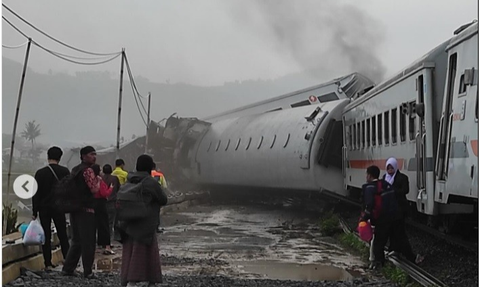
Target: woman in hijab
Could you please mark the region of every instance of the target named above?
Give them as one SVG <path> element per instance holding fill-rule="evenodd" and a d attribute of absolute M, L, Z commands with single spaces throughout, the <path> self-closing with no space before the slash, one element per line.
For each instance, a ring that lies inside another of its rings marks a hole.
<path fill-rule="evenodd" d="M 395 192 L 399 210 L 400 219 L 395 222 L 394 228 L 397 228 L 396 236 L 391 239 L 389 250 L 392 251 L 402 253 L 408 260 L 417 264 L 421 263 L 423 261 L 423 257 L 419 255 L 415 255 L 413 252 L 406 233 L 405 224 L 405 219 L 407 214 L 408 204 L 406 196 L 409 192 L 409 181 L 408 176 L 400 172 L 398 168 L 398 163 L 396 158 L 392 157 L 386 161 L 386 173 L 383 177 L 384 180 L 391 184 Z"/>
<path fill-rule="evenodd" d="M 159 251 L 156 234 L 156 229 L 158 224 L 159 218 L 160 207 L 167 203 L 167 196 L 157 181 L 151 177 L 151 171 L 154 165 L 153 159 L 147 155 L 142 155 L 138 157 L 136 164 L 136 172 L 128 174 L 127 183 L 138 183 L 142 184 L 142 193 L 144 201 L 147 204 L 149 212 L 147 217 L 139 221 L 127 222 L 120 222 L 119 227 L 122 239 L 123 250 L 122 253 L 121 286 L 134 286 L 138 282 L 148 282 L 149 286 L 155 286 L 155 283 L 162 283 L 162 277 Z"/>

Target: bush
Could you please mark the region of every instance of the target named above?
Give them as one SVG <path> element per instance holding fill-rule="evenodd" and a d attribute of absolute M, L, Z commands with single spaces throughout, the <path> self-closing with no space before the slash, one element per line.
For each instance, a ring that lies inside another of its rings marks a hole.
<path fill-rule="evenodd" d="M 328 213 L 324 215 L 321 219 L 320 225 L 321 229 L 323 235 L 327 236 L 331 236 L 343 231 L 340 227 L 338 217 L 332 212 L 328 212 Z"/>
<path fill-rule="evenodd" d="M 5 235 L 13 233 L 18 231 L 18 229 L 21 224 L 16 225 L 18 216 L 18 211 L 14 208 L 12 207 L 12 203 L 8 204 L 10 205 L 3 204 L 3 210 L 2 212 L 3 220 L 2 224 L 3 230 L 7 230 L 6 231 Z M 5 226 L 5 222 L 6 224 L 6 229 Z"/>

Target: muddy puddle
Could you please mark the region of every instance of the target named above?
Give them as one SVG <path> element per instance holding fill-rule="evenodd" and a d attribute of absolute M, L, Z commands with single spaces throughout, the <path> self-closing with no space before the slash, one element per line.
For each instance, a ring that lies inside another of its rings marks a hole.
<path fill-rule="evenodd" d="M 165 233 L 159 235 L 160 252 L 163 258 L 170 258 L 162 262 L 162 269 L 165 274 L 220 275 L 243 278 L 258 278 L 304 280 L 314 281 L 319 280 L 348 280 L 363 274 L 364 262 L 345 251 L 332 238 L 323 236 L 318 228 L 319 218 L 318 214 L 285 208 L 260 205 L 237 206 L 233 205 L 214 206 L 202 205 L 190 207 L 185 211 L 166 214 L 162 216 L 161 223 Z M 188 260 L 175 260 L 171 258 L 188 258 Z"/>
<path fill-rule="evenodd" d="M 332 281 L 343 281 L 352 279 L 355 277 L 345 270 L 340 268 L 327 265 L 311 264 L 301 264 L 272 261 L 248 261 L 244 262 L 233 262 L 232 264 L 241 270 L 253 277 L 258 278 L 263 278 L 283 280 L 319 281 L 325 280 Z"/>

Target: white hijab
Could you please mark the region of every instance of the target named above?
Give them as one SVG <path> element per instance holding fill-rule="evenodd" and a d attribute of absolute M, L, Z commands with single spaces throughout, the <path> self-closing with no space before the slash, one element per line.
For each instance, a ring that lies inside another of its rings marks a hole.
<path fill-rule="evenodd" d="M 393 157 L 392 157 L 387 160 L 385 167 L 387 170 L 388 165 L 390 165 L 393 167 L 394 171 L 393 175 L 388 174 L 388 171 L 386 174 L 385 179 L 388 183 L 393 184 L 394 180 L 396 174 L 398 169 L 398 165 L 397 160 Z"/>

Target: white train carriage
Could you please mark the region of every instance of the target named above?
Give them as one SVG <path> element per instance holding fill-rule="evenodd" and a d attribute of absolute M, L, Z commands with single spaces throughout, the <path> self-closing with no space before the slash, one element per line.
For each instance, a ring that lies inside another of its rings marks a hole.
<path fill-rule="evenodd" d="M 251 104 L 202 119 L 209 122 L 213 122 L 225 119 L 245 116 L 263 113 L 265 112 L 281 110 L 317 104 L 342 99 L 354 98 L 359 94 L 372 87 L 374 84 L 371 80 L 359 73 L 354 73 L 340 77 L 325 83 L 300 90 Z"/>
<path fill-rule="evenodd" d="M 384 170 L 386 159 L 392 156 L 398 158 L 399 168 L 410 178 L 410 192 L 407 197 L 410 202 L 415 203 L 418 211 L 427 215 L 471 213 L 478 197 L 478 25 L 474 22 L 447 42 L 443 43 L 391 79 L 382 83 L 346 107 L 343 114 L 344 136 L 343 159 L 345 187 L 352 191 L 360 189 L 365 180 L 365 171 L 368 166 L 374 164 Z"/>
<path fill-rule="evenodd" d="M 212 123 L 203 137 L 196 146 L 192 179 L 201 186 L 216 187 L 232 186 L 237 187 L 267 188 L 301 191 L 317 191 L 325 189 L 345 196 L 341 171 L 341 149 L 342 129 L 341 116 L 343 109 L 348 103 L 347 98 L 317 105 L 222 120 Z"/>
<path fill-rule="evenodd" d="M 435 170 L 436 179 L 435 190 L 435 201 L 443 205 L 451 203 L 464 203 L 469 205 L 464 207 L 463 212 L 472 212 L 472 206 L 478 205 L 478 77 L 478 55 L 479 51 L 478 42 L 478 22 L 467 27 L 459 29 L 458 34 L 450 42 L 446 50 L 448 54 L 448 68 L 440 127 Z"/>

